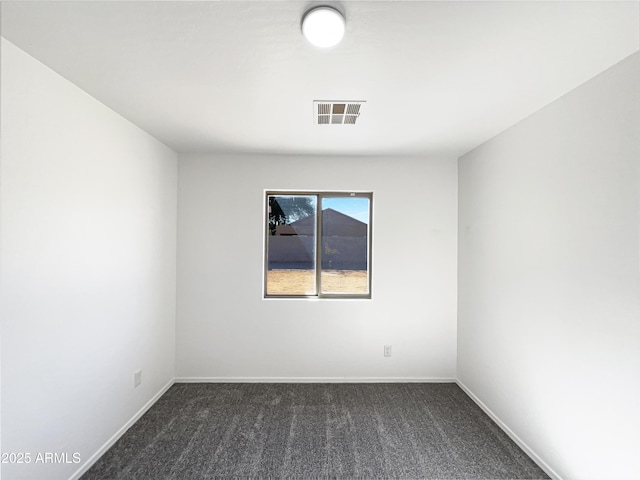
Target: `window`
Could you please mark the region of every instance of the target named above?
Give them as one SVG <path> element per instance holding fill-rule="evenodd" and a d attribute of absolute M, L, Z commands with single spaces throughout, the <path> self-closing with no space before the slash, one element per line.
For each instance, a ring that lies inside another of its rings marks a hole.
<path fill-rule="evenodd" d="M 335 192 L 266 192 L 265 236 L 265 264 L 264 287 L 265 297 L 318 297 L 341 298 L 371 298 L 371 247 L 372 193 Z"/>

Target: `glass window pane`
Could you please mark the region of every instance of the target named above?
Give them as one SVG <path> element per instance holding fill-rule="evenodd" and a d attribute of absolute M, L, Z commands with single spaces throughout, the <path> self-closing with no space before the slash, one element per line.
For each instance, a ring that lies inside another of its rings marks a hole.
<path fill-rule="evenodd" d="M 351 196 L 345 197 L 331 197 L 322 197 L 322 212 L 321 293 L 328 294 L 360 294 L 365 295 L 369 293 L 369 235 L 370 213 L 370 199 L 366 197 Z"/>
<path fill-rule="evenodd" d="M 313 195 L 268 195 L 267 261 L 266 284 L 266 295 L 316 295 L 316 222 L 317 198 Z"/>

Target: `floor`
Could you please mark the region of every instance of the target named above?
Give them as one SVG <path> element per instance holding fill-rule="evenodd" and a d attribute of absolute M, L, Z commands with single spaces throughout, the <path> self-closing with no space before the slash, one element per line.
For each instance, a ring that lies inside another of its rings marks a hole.
<path fill-rule="evenodd" d="M 396 384 L 176 384 L 83 476 L 83 480 L 100 479 L 182 479 L 243 478 L 328 478 L 538 479 L 549 478 L 456 384 Z"/>

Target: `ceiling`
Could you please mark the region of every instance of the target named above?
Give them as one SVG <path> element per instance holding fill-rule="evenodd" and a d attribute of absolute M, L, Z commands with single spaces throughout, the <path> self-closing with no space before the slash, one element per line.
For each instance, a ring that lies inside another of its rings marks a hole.
<path fill-rule="evenodd" d="M 332 49 L 313 48 L 300 33 L 301 16 L 320 2 L 292 1 L 92 1 L 2 2 L 2 32 L 3 36 L 178 152 L 249 152 L 295 154 L 366 155 L 461 155 L 640 49 L 640 2 L 584 1 L 502 1 L 361 1 L 323 2 L 343 10 L 347 24 L 344 41 Z M 356 125 L 315 125 L 313 115 L 313 100 L 366 100 Z"/>

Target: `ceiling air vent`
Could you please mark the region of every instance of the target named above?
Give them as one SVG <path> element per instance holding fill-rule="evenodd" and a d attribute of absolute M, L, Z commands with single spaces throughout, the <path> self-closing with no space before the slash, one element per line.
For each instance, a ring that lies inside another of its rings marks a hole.
<path fill-rule="evenodd" d="M 361 108 L 365 101 L 319 101 L 317 100 L 313 102 L 314 106 L 314 123 L 318 125 L 355 125 L 358 118 L 360 116 Z"/>

